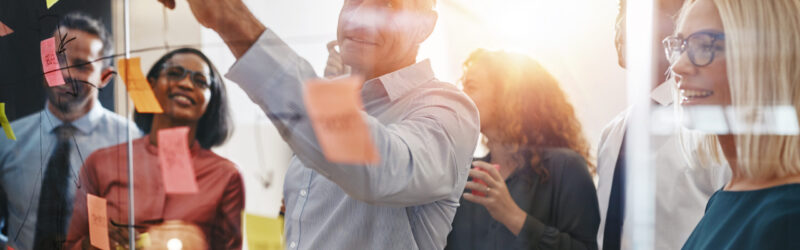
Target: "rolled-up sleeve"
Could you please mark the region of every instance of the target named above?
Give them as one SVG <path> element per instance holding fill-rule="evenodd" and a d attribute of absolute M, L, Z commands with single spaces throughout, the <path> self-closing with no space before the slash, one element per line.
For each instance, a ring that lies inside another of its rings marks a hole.
<path fill-rule="evenodd" d="M 311 65 L 295 53 L 272 32 L 268 29 L 251 48 L 234 65 L 226 76 L 238 84 L 267 115 L 303 165 L 320 173 L 343 189 L 351 198 L 372 204 L 402 207 L 429 203 L 449 197 L 454 191 L 462 189 L 477 140 L 479 130 L 478 114 L 474 104 L 462 93 L 454 88 L 432 88 L 415 92 L 409 110 L 398 123 L 385 124 L 364 112 L 362 116 L 369 128 L 373 142 L 381 157 L 380 163 L 375 165 L 355 165 L 330 163 L 326 160 L 318 143 L 303 103 L 302 87 L 305 81 L 317 77 Z"/>

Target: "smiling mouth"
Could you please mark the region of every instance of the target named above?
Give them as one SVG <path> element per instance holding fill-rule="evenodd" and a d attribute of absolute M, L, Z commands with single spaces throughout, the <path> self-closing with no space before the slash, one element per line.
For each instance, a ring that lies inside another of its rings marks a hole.
<path fill-rule="evenodd" d="M 171 96 L 170 94 L 170 99 L 177 102 L 177 103 L 185 106 L 194 105 L 196 102 L 191 98 L 185 95 L 181 94 L 172 94 Z"/>
<path fill-rule="evenodd" d="M 354 37 L 347 37 L 346 39 L 359 44 L 372 45 L 377 45 L 377 43 L 370 41 Z"/>
<path fill-rule="evenodd" d="M 706 98 L 711 96 L 715 93 L 714 92 L 710 90 L 699 90 L 681 89 L 680 92 L 681 98 L 683 102 L 699 99 Z"/>

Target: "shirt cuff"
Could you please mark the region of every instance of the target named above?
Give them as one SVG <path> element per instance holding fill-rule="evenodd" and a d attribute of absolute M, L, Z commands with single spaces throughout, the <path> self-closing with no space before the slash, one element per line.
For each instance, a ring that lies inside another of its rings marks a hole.
<path fill-rule="evenodd" d="M 539 244 L 538 243 L 542 237 L 546 228 L 544 224 L 537 219 L 529 215 L 527 215 L 523 226 L 520 232 L 517 236 L 515 243 L 518 249 L 530 249 L 534 246 Z"/>

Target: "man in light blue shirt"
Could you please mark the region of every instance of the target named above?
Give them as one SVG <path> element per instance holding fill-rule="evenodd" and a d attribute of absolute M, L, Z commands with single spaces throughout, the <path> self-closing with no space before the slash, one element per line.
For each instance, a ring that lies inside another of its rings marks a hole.
<path fill-rule="evenodd" d="M 305 81 L 317 77 L 312 67 L 255 18 L 240 0 L 190 0 L 189 4 L 199 22 L 220 34 L 238 60 L 226 76 L 235 82 L 267 113 L 295 154 L 286 175 L 284 190 L 286 213 L 285 241 L 288 249 L 443 249 L 464 186 L 479 133 L 478 111 L 468 97 L 451 84 L 435 79 L 429 60 L 415 62 L 419 46 L 432 32 L 437 19 L 433 0 L 345 0 L 340 14 L 337 38 L 344 64 L 350 66 L 353 74 L 369 79 L 363 83 L 361 91 L 364 107 L 362 114 L 382 161 L 374 165 L 335 164 L 325 159 L 303 103 L 302 89 Z M 281 119 L 293 117 L 283 114 L 299 114 L 302 119 Z M 173 0 L 160 0 L 170 7 L 174 7 Z"/>
<path fill-rule="evenodd" d="M 49 87 L 42 76 L 42 83 L 47 93 L 47 102 L 43 110 L 10 123 L 17 137 L 16 142 L 0 136 L 0 195 L 0 208 L 4 213 L 8 234 L 3 240 L 16 249 L 60 249 L 66 234 L 66 229 L 71 213 L 72 202 L 79 183 L 76 178 L 85 158 L 98 149 L 122 143 L 128 139 L 126 129 L 131 129 L 133 137 L 140 137 L 141 133 L 134 124 L 102 107 L 98 99 L 98 88 L 104 87 L 114 75 L 107 60 L 98 60 L 110 51 L 106 32 L 98 21 L 84 15 L 71 14 L 62 18 L 55 33 L 58 57 L 62 68 L 67 67 L 61 73 L 65 79 L 66 85 Z M 63 38 L 64 51 L 58 52 Z"/>

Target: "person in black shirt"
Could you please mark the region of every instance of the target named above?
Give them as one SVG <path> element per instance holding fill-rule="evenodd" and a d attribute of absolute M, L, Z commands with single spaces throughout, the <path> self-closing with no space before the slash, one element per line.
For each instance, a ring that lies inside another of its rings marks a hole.
<path fill-rule="evenodd" d="M 480 112 L 481 130 L 485 137 L 484 144 L 489 148 L 490 154 L 474 163 L 466 189 L 454 219 L 452 232 L 449 234 L 446 249 L 597 249 L 596 239 L 600 218 L 596 192 L 592 177 L 594 166 L 588 159 L 590 147 L 582 135 L 581 126 L 571 105 L 555 79 L 537 62 L 525 56 L 499 51 L 495 52 L 480 49 L 472 53 L 464 65 L 465 72 L 462 82 L 464 90 L 476 104 Z"/>

